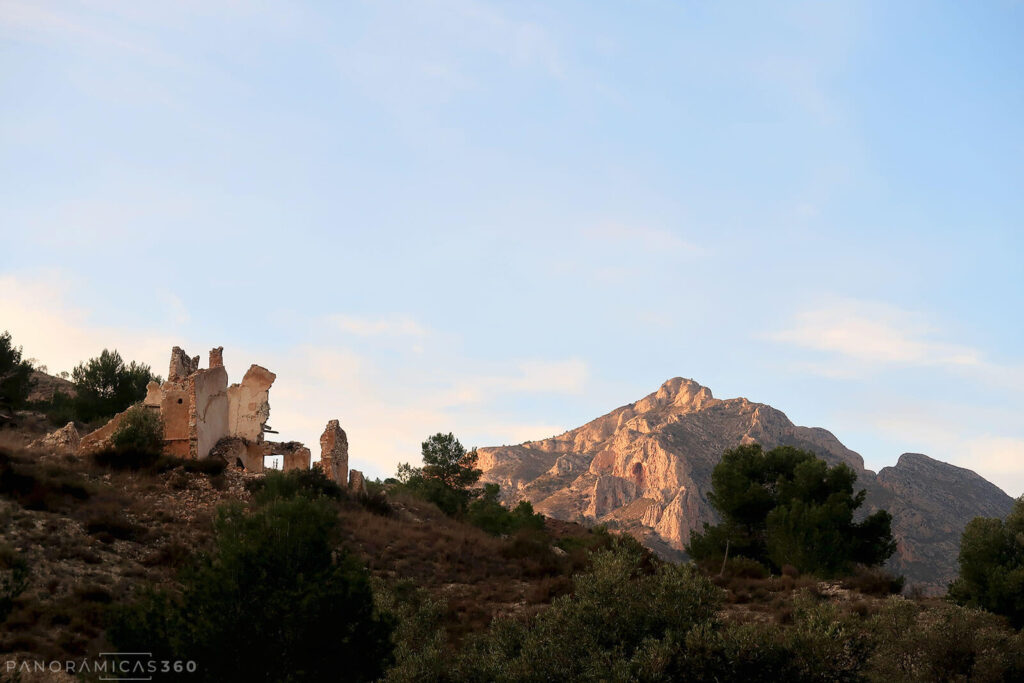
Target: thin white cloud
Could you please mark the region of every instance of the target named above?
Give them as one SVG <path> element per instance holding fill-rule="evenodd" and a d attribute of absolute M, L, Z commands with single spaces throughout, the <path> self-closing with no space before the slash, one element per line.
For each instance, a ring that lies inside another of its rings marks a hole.
<path fill-rule="evenodd" d="M 826 306 L 798 313 L 787 328 L 766 335 L 771 340 L 815 351 L 827 352 L 868 365 L 898 365 L 964 367 L 978 367 L 982 365 L 981 353 L 977 349 L 948 342 L 936 337 L 936 331 L 921 315 L 902 310 L 885 304 L 845 299 Z"/>
<path fill-rule="evenodd" d="M 361 337 L 377 337 L 381 336 L 396 337 L 426 337 L 430 332 L 409 316 L 399 315 L 384 317 L 364 317 L 340 314 L 327 316 L 331 324 L 339 331 Z"/>

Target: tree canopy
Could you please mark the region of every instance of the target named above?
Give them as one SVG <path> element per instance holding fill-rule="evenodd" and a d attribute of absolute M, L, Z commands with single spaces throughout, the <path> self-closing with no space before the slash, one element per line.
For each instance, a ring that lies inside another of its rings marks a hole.
<path fill-rule="evenodd" d="M 710 501 L 723 520 L 716 526 L 705 524 L 703 530 L 692 535 L 688 552 L 697 561 L 724 557 L 727 547 L 730 555 L 748 557 L 776 569 L 789 564 L 804 572 L 828 576 L 848 571 L 856 564 L 874 566 L 882 564 L 896 549 L 891 533 L 891 516 L 884 510 L 876 511 L 860 522 L 854 522 L 854 512 L 863 505 L 865 490 L 854 493 L 855 472 L 843 463 L 832 467 L 812 453 L 786 446 L 763 452 L 760 445 L 752 444 L 726 451 L 713 473 Z"/>
<path fill-rule="evenodd" d="M 22 358 L 22 348 L 14 346 L 11 334 L 6 331 L 0 335 L 0 409 L 7 410 L 13 410 L 22 407 L 27 399 L 33 383 L 31 374 L 33 369 L 31 362 Z"/>
<path fill-rule="evenodd" d="M 1016 628 L 1024 627 L 1024 497 L 1017 499 L 1012 511 L 1005 521 L 997 518 L 976 518 L 969 522 L 962 534 L 959 555 L 960 568 L 958 577 L 950 586 L 949 597 L 959 604 L 982 608 L 1007 616 Z"/>
<path fill-rule="evenodd" d="M 76 391 L 74 406 L 76 415 L 81 421 L 90 422 L 103 418 L 108 418 L 124 410 L 145 397 L 147 384 L 151 381 L 160 381 L 160 377 L 151 372 L 150 366 L 132 361 L 126 364 L 118 352 L 104 349 L 99 357 L 91 358 L 74 368 L 72 375 Z"/>
<path fill-rule="evenodd" d="M 478 454 L 475 449 L 468 451 L 452 433 L 437 433 L 421 443 L 421 451 L 423 466 L 413 467 L 406 463 L 398 465 L 397 479 L 413 493 L 431 501 L 449 515 L 460 514 L 466 511 L 470 501 L 480 496 L 482 490 L 470 488 L 482 477 L 482 471 L 476 468 Z"/>

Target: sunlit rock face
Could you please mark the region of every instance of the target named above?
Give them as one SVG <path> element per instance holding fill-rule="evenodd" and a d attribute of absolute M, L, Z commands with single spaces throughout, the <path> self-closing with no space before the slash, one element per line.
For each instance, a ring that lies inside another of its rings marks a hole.
<path fill-rule="evenodd" d="M 707 498 L 711 485 L 711 473 L 725 450 L 753 442 L 767 449 L 786 444 L 811 451 L 831 464 L 846 463 L 858 473 L 858 485 L 869 491 L 864 513 L 881 506 L 894 514 L 894 532 L 900 547 L 892 567 L 907 574 L 909 581 L 938 589 L 955 576 L 958 534 L 975 515 L 1007 514 L 1013 500 L 976 474 L 920 456 L 904 456 L 895 467 L 885 469 L 877 476 L 864 468 L 863 459 L 825 429 L 795 426 L 780 410 L 742 398 L 714 399 L 711 390 L 690 379 L 672 378 L 654 393 L 556 437 L 510 446 L 479 449 L 479 465 L 484 471 L 483 480 L 500 484 L 507 503 L 529 500 L 539 512 L 560 519 L 604 523 L 634 535 L 665 557 L 680 559 L 692 531 L 718 519 Z M 965 483 L 973 494 L 958 505 L 939 505 L 932 499 Z M 940 548 L 928 547 L 926 539 L 940 536 L 944 539 Z"/>

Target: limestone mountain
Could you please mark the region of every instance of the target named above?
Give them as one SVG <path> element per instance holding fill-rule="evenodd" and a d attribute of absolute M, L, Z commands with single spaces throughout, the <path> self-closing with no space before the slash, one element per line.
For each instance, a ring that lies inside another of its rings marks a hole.
<path fill-rule="evenodd" d="M 891 568 L 907 575 L 908 582 L 939 591 L 956 575 L 959 536 L 966 523 L 976 516 L 1006 516 L 1012 505 L 1012 498 L 976 474 L 917 454 L 907 454 L 877 474 L 865 469 L 862 458 L 825 429 L 796 426 L 779 409 L 743 398 L 715 399 L 709 389 L 690 379 L 672 378 L 653 393 L 559 436 L 512 446 L 479 449 L 479 463 L 484 473 L 483 480 L 500 484 L 508 503 L 529 499 L 537 511 L 560 520 L 599 522 L 633 535 L 665 557 L 681 559 L 692 530 L 719 520 L 707 497 L 711 489 L 711 473 L 724 451 L 742 444 L 757 443 L 768 449 L 785 444 L 814 452 L 831 464 L 846 463 L 859 475 L 857 485 L 869 491 L 865 511 L 884 507 L 891 512 L 898 549 Z"/>

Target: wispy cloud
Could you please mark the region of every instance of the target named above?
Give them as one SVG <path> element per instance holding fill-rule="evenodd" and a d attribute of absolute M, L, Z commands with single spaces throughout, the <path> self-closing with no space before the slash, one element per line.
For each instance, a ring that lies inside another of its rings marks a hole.
<path fill-rule="evenodd" d="M 946 341 L 938 337 L 938 330 L 921 315 L 880 303 L 846 299 L 797 314 L 786 328 L 766 335 L 771 340 L 815 351 L 826 352 L 868 365 L 961 366 L 982 366 L 982 353 L 976 349 Z"/>
<path fill-rule="evenodd" d="M 422 338 L 428 335 L 429 331 L 409 316 L 399 315 L 384 317 L 363 317 L 341 314 L 329 315 L 329 320 L 334 327 L 342 332 L 362 337 L 376 337 L 380 336 L 397 337 L 409 337 Z"/>

